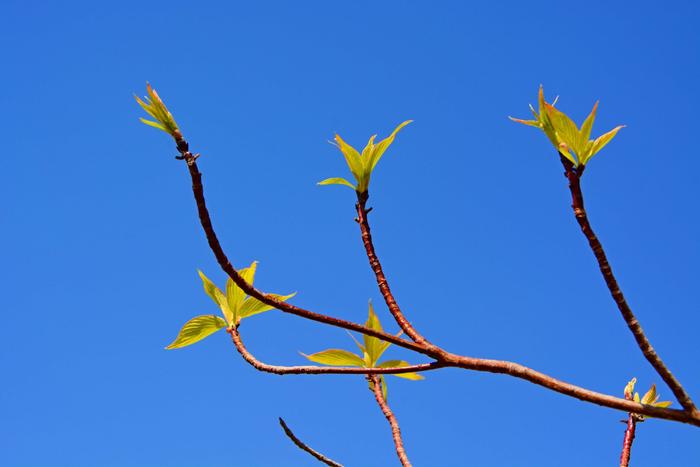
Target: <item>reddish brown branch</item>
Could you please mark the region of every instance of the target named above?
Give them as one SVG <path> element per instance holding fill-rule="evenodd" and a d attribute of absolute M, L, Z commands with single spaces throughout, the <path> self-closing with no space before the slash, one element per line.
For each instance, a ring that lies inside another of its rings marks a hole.
<path fill-rule="evenodd" d="M 428 342 L 410 323 L 403 314 L 391 291 L 381 264 L 376 254 L 372 239 L 370 226 L 368 222 L 366 205 L 369 195 L 367 191 L 363 193 L 357 193 L 358 202 L 356 203 L 357 219 L 360 226 L 362 239 L 371 268 L 374 272 L 379 289 L 390 312 L 401 329 L 415 342 L 422 345 L 432 347 L 433 351 L 438 349 Z"/>
<path fill-rule="evenodd" d="M 200 222 L 205 233 L 210 248 L 214 254 L 219 265 L 244 292 L 260 301 L 281 311 L 303 317 L 312 320 L 373 336 L 405 348 L 419 352 L 423 350 L 422 346 L 390 334 L 374 330 L 359 324 L 309 311 L 266 295 L 249 284 L 241 277 L 232 265 L 222 247 L 214 230 L 206 204 L 203 190 L 202 179 L 194 156 L 189 152 L 188 143 L 183 139 L 177 140 L 177 146 L 182 158 L 186 161 L 192 182 L 192 188 L 196 203 Z"/>
<path fill-rule="evenodd" d="M 374 368 L 352 367 L 298 366 L 284 366 L 270 365 L 257 360 L 246 348 L 241 339 L 240 332 L 235 328 L 231 328 L 226 331 L 231 335 L 234 344 L 237 350 L 244 359 L 255 368 L 260 371 L 281 375 L 290 374 L 396 374 L 400 374 L 433 370 L 445 367 L 446 364 L 438 362 L 414 365 L 398 368 Z"/>
<path fill-rule="evenodd" d="M 305 451 L 317 459 L 321 462 L 333 467 L 343 467 L 342 465 L 336 462 L 324 455 L 313 449 L 300 440 L 291 430 L 286 424 L 284 420 L 279 416 L 279 422 L 283 429 L 285 433 L 292 441 L 296 446 Z"/>
<path fill-rule="evenodd" d="M 380 378 L 375 375 L 367 376 L 368 381 L 370 381 L 375 398 L 390 426 L 397 455 L 403 467 L 410 467 L 411 465 L 404 448 L 399 425 L 397 420 L 387 403 L 382 392 Z"/>
<path fill-rule="evenodd" d="M 567 383 L 513 362 L 473 358 L 449 353 L 441 349 L 435 350 L 384 332 L 379 332 L 358 324 L 309 311 L 284 302 L 280 302 L 255 289 L 242 279 L 230 263 L 221 246 L 213 228 L 204 197 L 201 175 L 195 161 L 195 156 L 190 153 L 186 141 L 180 138 L 176 141 L 182 158 L 186 161 L 192 181 L 192 188 L 198 210 L 200 221 L 210 247 L 220 266 L 243 291 L 261 301 L 282 311 L 315 321 L 370 335 L 431 357 L 448 366 L 455 366 L 471 370 L 505 374 L 526 380 L 551 390 L 588 402 L 624 411 L 700 426 L 700 413 L 648 406 L 592 391 Z"/>
<path fill-rule="evenodd" d="M 624 437 L 622 451 L 620 461 L 620 467 L 628 467 L 630 461 L 632 444 L 634 440 L 637 420 L 634 415 L 630 413 L 628 417 L 627 426 Z"/>
<path fill-rule="evenodd" d="M 682 407 L 689 411 L 700 415 L 690 397 L 680 383 L 674 376 L 661 359 L 646 336 L 639 322 L 629 306 L 616 280 L 601 243 L 592 229 L 585 210 L 583 195 L 581 190 L 580 181 L 585 166 L 578 169 L 566 158 L 560 154 L 562 163 L 565 169 L 565 175 L 569 183 L 569 187 L 572 197 L 572 206 L 576 219 L 594 254 L 606 284 L 625 322 L 632 333 L 642 353 L 672 391 Z"/>

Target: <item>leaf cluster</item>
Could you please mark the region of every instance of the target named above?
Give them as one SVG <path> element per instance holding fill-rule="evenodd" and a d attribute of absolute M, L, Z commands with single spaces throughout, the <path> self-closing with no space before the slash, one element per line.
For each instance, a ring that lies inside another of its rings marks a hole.
<path fill-rule="evenodd" d="M 538 97 L 539 108 L 537 112 L 530 104 L 530 110 L 534 116 L 534 120 L 527 120 L 508 117 L 513 121 L 541 129 L 558 151 L 577 167 L 585 166 L 591 158 L 610 142 L 624 125 L 619 126 L 595 139 L 590 139 L 590 137 L 598 106 L 598 102 L 595 103 L 592 110 L 579 128 L 566 114 L 555 108 L 556 100 L 551 104 L 545 101 L 542 85 L 540 87 Z"/>

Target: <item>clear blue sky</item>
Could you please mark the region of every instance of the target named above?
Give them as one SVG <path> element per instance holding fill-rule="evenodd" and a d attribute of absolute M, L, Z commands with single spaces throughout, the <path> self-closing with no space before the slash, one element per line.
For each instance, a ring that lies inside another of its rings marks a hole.
<path fill-rule="evenodd" d="M 698 279 L 700 275 L 697 120 L 700 103 L 700 11 L 692 1 L 661 5 L 657 2 L 384 2 L 29 2 L 10 0 L 2 4 L 0 118 L 3 145 L 2 220 L 2 337 L 0 346 L 0 465 L 21 467 L 292 466 L 316 465 L 285 439 L 275 420 L 282 415 L 303 440 L 351 467 L 396 464 L 388 427 L 361 377 L 280 377 L 256 372 L 238 357 L 224 332 L 184 351 L 163 351 L 187 318 L 217 311 L 203 292 L 195 270 L 200 267 L 221 285 L 224 280 L 200 231 L 185 169 L 167 136 L 137 122 L 142 113 L 132 98 L 151 81 L 166 100 L 200 160 L 215 225 L 237 267 L 260 260 L 256 284 L 273 292 L 299 291 L 294 303 L 356 321 L 364 320 L 369 297 L 389 330 L 392 326 L 362 252 L 350 189 L 315 185 L 321 178 L 349 175 L 339 152 L 327 143 L 336 131 L 358 147 L 373 133 L 384 135 L 403 119 L 414 118 L 376 169 L 370 202 L 378 251 L 399 301 L 416 326 L 437 343 L 463 354 L 513 360 L 582 386 L 619 395 L 632 375 L 645 387 L 660 381 L 640 354 L 618 314 L 573 217 L 561 166 L 542 133 L 507 121 L 507 115 L 526 117 L 541 82 L 549 96 L 561 95 L 559 106 L 580 122 L 600 98 L 595 135 L 622 123 L 628 126 L 590 164 L 583 181 L 589 213 L 630 302 L 660 354 L 695 398 L 700 400 Z M 450 370 L 431 374 L 422 382 L 390 379 L 390 401 L 402 425 L 408 452 L 416 466 L 599 466 L 616 464 L 623 435 L 622 413 L 583 403 L 505 376 Z M 301 352 L 353 345 L 346 333 L 271 311 L 246 322 L 243 331 L 252 351 L 269 363 L 301 364 Z M 700 466 L 700 429 L 664 421 L 650 421 L 640 425 L 633 453 L 634 466 Z M 391 356 L 422 361 L 393 348 Z"/>

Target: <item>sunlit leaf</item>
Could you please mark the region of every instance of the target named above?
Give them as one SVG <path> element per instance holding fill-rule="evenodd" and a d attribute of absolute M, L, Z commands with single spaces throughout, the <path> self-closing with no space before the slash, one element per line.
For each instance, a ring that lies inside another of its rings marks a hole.
<path fill-rule="evenodd" d="M 587 162 L 591 157 L 597 153 L 611 141 L 615 137 L 619 130 L 625 127 L 624 125 L 621 125 L 595 139 L 590 150 L 590 153 L 587 157 L 585 162 Z"/>
<path fill-rule="evenodd" d="M 656 392 L 656 388 L 655 384 L 653 384 L 650 389 L 646 392 L 642 398 L 641 403 L 644 404 L 650 405 L 657 401 L 658 397 Z"/>
<path fill-rule="evenodd" d="M 362 177 L 363 171 L 361 157 L 357 150 L 348 144 L 337 134 L 335 136 L 335 140 L 344 157 L 351 172 L 358 182 L 359 183 Z"/>
<path fill-rule="evenodd" d="M 330 185 L 335 184 L 348 186 L 354 190 L 356 189 L 355 185 L 354 185 L 347 180 L 341 177 L 332 177 L 334 178 L 329 178 L 324 180 L 320 182 L 318 182 L 318 185 Z"/>
<path fill-rule="evenodd" d="M 398 125 L 394 130 L 388 137 L 381 141 L 375 146 L 371 152 L 371 158 L 368 162 L 367 166 L 369 170 L 369 172 L 373 171 L 375 167 L 385 151 L 393 142 L 398 132 L 407 125 L 413 121 L 411 120 L 407 120 Z"/>
<path fill-rule="evenodd" d="M 539 128 L 542 126 L 538 120 L 528 120 L 520 119 L 509 116 L 508 118 L 513 121 L 519 123 Z"/>
<path fill-rule="evenodd" d="M 202 315 L 189 320 L 181 329 L 176 339 L 171 344 L 166 347 L 167 350 L 185 347 L 195 343 L 201 340 L 226 326 L 226 322 L 220 317 L 213 315 Z"/>
<path fill-rule="evenodd" d="M 375 337 L 363 334 L 364 346 L 369 356 L 371 362 L 369 366 L 374 366 L 384 350 L 386 350 L 386 346 L 383 346 L 381 340 Z M 376 331 L 383 331 L 380 321 L 374 311 L 373 305 L 370 300 L 369 305 L 368 318 L 365 324 L 365 326 Z"/>
<path fill-rule="evenodd" d="M 378 365 L 379 368 L 401 368 L 406 367 L 411 365 L 407 362 L 402 360 L 388 360 Z M 415 373 L 403 373 L 391 374 L 394 376 L 403 378 L 411 380 L 423 380 L 424 378 L 421 374 Z"/>
<path fill-rule="evenodd" d="M 238 311 L 238 318 L 241 319 L 274 309 L 274 307 L 267 305 L 253 297 L 247 297 Z M 279 301 L 283 302 L 295 296 L 296 292 L 287 295 L 271 294 L 273 293 L 265 294 Z"/>
<path fill-rule="evenodd" d="M 235 323 L 234 315 L 227 302 L 227 298 L 205 274 L 200 270 L 197 271 L 203 283 L 204 289 L 207 294 L 219 307 L 224 315 L 227 323 L 231 324 Z"/>
<path fill-rule="evenodd" d="M 327 365 L 342 366 L 353 366 L 364 367 L 364 361 L 357 355 L 342 349 L 329 349 L 314 354 L 308 355 L 302 353 L 303 356 L 314 362 Z"/>
<path fill-rule="evenodd" d="M 590 139 L 593 124 L 595 120 L 596 113 L 599 102 L 597 101 L 594 106 L 591 112 L 584 121 L 581 127 L 580 132 L 580 144 L 585 150 L 585 145 L 587 145 Z"/>

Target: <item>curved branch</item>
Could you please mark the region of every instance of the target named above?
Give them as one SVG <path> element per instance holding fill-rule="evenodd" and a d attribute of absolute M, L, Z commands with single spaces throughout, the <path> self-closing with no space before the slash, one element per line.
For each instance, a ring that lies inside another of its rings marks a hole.
<path fill-rule="evenodd" d="M 243 291 L 262 302 L 282 311 L 315 321 L 373 336 L 378 338 L 431 357 L 448 366 L 454 366 L 466 369 L 504 374 L 520 378 L 554 391 L 588 402 L 627 412 L 631 412 L 658 418 L 691 424 L 700 427 L 700 413 L 696 411 L 685 411 L 647 406 L 590 390 L 564 382 L 519 364 L 505 361 L 482 359 L 452 354 L 438 348 L 434 348 L 405 340 L 384 332 L 377 331 L 355 323 L 315 313 L 269 297 L 248 284 L 231 265 L 220 244 L 213 228 L 204 197 L 201 176 L 195 160 L 196 156 L 189 152 L 187 142 L 180 137 L 177 141 L 178 150 L 181 154 L 180 158 L 186 161 L 192 181 L 192 189 L 196 201 L 200 222 L 207 238 L 210 247 L 220 266 Z"/>
<path fill-rule="evenodd" d="M 343 467 L 343 466 L 308 446 L 297 437 L 286 424 L 284 420 L 279 416 L 279 422 L 285 433 L 292 441 L 296 446 L 305 451 L 317 459 L 321 462 L 329 466 L 334 467 Z"/>
<path fill-rule="evenodd" d="M 586 166 L 576 169 L 570 161 L 560 154 L 561 160 L 565 170 L 565 175 L 569 183 L 569 187 L 572 197 L 572 206 L 575 217 L 595 256 L 606 284 L 627 326 L 632 333 L 642 353 L 672 391 L 682 407 L 691 412 L 698 412 L 692 400 L 681 384 L 670 371 L 652 346 L 635 315 L 629 306 L 617 282 L 602 245 L 592 228 L 585 210 L 583 196 L 580 185 L 580 179 Z"/>
<path fill-rule="evenodd" d="M 373 375 L 366 377 L 371 383 L 375 398 L 383 413 L 390 425 L 397 455 L 403 467 L 412 467 L 404 448 L 399 425 L 397 420 L 387 403 L 381 390 L 380 377 Z"/>
<path fill-rule="evenodd" d="M 458 367 L 477 371 L 504 374 L 525 380 L 548 389 L 583 401 L 627 412 L 631 412 L 656 418 L 681 422 L 700 427 L 700 415 L 689 411 L 664 408 L 647 405 L 586 389 L 557 379 L 517 363 L 505 361 L 476 358 L 457 355 L 449 353 L 443 361 Z"/>
<path fill-rule="evenodd" d="M 199 218 L 210 248 L 214 254 L 218 263 L 223 270 L 244 292 L 260 301 L 281 311 L 319 322 L 373 336 L 405 348 L 423 353 L 424 348 L 420 345 L 384 332 L 374 330 L 359 324 L 317 313 L 278 300 L 263 293 L 246 282 L 234 268 L 223 250 L 213 227 L 204 196 L 201 174 L 196 163 L 197 156 L 190 153 L 185 139 L 178 139 L 177 144 L 178 150 L 181 154 L 180 158 L 186 161 L 192 182 L 192 188 L 198 211 Z"/>
<path fill-rule="evenodd" d="M 410 323 L 403 314 L 391 291 L 381 264 L 376 254 L 371 235 L 371 232 L 367 217 L 368 211 L 365 206 L 369 196 L 367 191 L 361 193 L 357 193 L 358 202 L 356 203 L 357 217 L 357 221 L 360 227 L 363 242 L 369 262 L 371 268 L 374 272 L 379 289 L 389 310 L 399 326 L 412 340 L 419 344 L 429 346 L 435 349 L 438 349 L 428 342 Z"/>
<path fill-rule="evenodd" d="M 270 365 L 257 360 L 247 349 L 242 342 L 239 330 L 235 328 L 231 328 L 226 331 L 231 335 L 234 344 L 237 350 L 244 359 L 255 368 L 260 371 L 281 375 L 290 374 L 361 374 L 365 375 L 372 374 L 399 374 L 428 371 L 446 367 L 446 363 L 436 362 L 424 364 L 420 364 L 397 368 L 374 368 L 352 367 L 334 367 L 312 366 L 284 366 Z"/>

